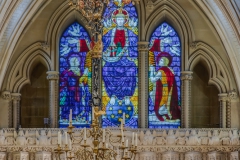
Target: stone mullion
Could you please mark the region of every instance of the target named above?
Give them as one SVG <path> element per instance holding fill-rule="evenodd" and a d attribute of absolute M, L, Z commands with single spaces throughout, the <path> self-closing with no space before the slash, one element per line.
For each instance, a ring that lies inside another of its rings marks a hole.
<path fill-rule="evenodd" d="M 147 102 L 148 102 L 147 98 L 148 90 L 148 86 L 147 82 L 148 82 L 146 77 L 148 77 L 148 70 L 147 72 L 148 66 L 148 46 L 149 42 L 141 41 L 142 42 L 138 42 L 139 62 L 138 60 L 138 77 L 139 81 L 138 86 L 138 104 L 139 126 L 141 128 L 147 128 L 148 126 L 148 119 L 147 115 L 148 110 L 148 106 Z"/>
<path fill-rule="evenodd" d="M 227 122 L 226 126 L 227 128 L 231 128 L 231 104 L 232 106 L 231 102 L 235 100 L 237 98 L 237 94 L 235 90 L 231 90 L 230 92 L 229 90 L 227 102 L 226 106 L 227 104 L 226 115 L 226 124 Z"/>
<path fill-rule="evenodd" d="M 226 128 L 226 124 L 227 124 L 226 120 L 227 116 L 226 114 L 227 110 L 226 109 L 226 105 L 228 97 L 227 98 L 228 94 L 226 93 L 222 93 L 217 96 L 219 96 L 220 106 L 220 127 L 222 128 Z"/>
<path fill-rule="evenodd" d="M 2 94 L 2 98 L 8 101 L 8 127 L 11 128 L 13 127 L 13 117 L 12 113 L 13 111 L 12 106 L 12 102 L 11 93 L 8 91 L 3 91 Z"/>
<path fill-rule="evenodd" d="M 47 74 L 48 75 L 47 78 L 49 81 L 49 112 L 49 126 L 52 128 L 57 128 L 58 124 L 57 125 L 58 115 L 58 86 L 59 72 L 55 71 L 48 71 Z"/>
<path fill-rule="evenodd" d="M 192 127 L 190 125 L 191 116 L 190 118 L 191 112 L 190 114 L 191 110 L 190 106 L 191 100 L 190 102 L 191 98 L 191 81 L 193 77 L 192 78 L 192 73 L 194 72 L 188 71 L 182 71 L 181 74 L 181 78 L 183 85 L 183 89 L 182 87 L 183 91 L 182 100 L 183 101 L 182 106 L 183 110 L 181 116 L 183 117 L 180 119 L 184 119 L 183 122 L 183 123 L 182 127 L 184 128 L 188 128 Z"/>
<path fill-rule="evenodd" d="M 21 94 L 19 93 L 13 93 L 11 94 L 13 106 L 13 117 L 12 115 L 13 119 L 13 128 L 17 129 L 18 127 L 19 129 L 20 121 L 20 104 Z"/>
<path fill-rule="evenodd" d="M 231 102 L 229 99 L 227 102 L 226 116 L 226 128 L 231 128 Z"/>

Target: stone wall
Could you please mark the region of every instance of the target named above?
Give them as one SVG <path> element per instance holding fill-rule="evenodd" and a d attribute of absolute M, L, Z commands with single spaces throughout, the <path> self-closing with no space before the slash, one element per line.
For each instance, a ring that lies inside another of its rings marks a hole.
<path fill-rule="evenodd" d="M 236 129 L 192 129 L 158 130 L 136 129 L 126 129 L 124 133 L 125 137 L 131 144 L 132 140 L 132 132 L 137 133 L 138 134 L 137 153 L 135 160 L 239 160 L 238 153 L 240 149 L 239 144 L 239 131 Z M 57 155 L 54 150 L 57 148 L 58 139 L 57 135 L 59 130 L 63 135 L 62 141 L 64 145 L 64 133 L 67 130 L 61 129 L 30 129 L 22 128 L 17 131 L 14 129 L 4 129 L 0 130 L 0 160 L 45 160 L 56 159 Z M 108 143 L 110 148 L 116 151 L 120 144 L 120 138 L 116 135 L 120 135 L 120 130 L 117 128 L 113 128 L 109 129 L 106 129 L 106 143 Z M 83 130 L 75 128 L 72 141 L 72 152 L 77 153 L 82 149 L 81 144 L 83 144 Z M 87 139 L 86 143 L 92 146 L 92 141 L 90 135 L 90 129 L 87 129 Z M 65 158 L 64 153 L 60 157 Z M 101 141 L 101 136 L 99 136 L 99 140 Z"/>

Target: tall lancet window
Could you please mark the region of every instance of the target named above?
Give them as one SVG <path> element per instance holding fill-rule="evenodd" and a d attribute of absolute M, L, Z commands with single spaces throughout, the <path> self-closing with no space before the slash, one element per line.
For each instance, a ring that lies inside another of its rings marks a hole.
<path fill-rule="evenodd" d="M 137 49 L 138 35 L 138 17 L 136 9 L 134 5 L 128 1 L 117 0 L 113 0 L 106 9 L 104 13 L 103 43 L 104 45 L 103 50 L 102 73 L 102 98 L 103 106 L 106 111 L 106 115 L 102 117 L 102 123 L 103 127 L 111 126 L 114 127 L 119 125 L 125 112 L 125 126 L 135 128 L 137 128 L 138 124 L 138 53 Z"/>
<path fill-rule="evenodd" d="M 148 103 L 149 107 L 148 116 L 149 128 L 177 128 L 180 126 L 181 112 L 181 94 L 180 90 L 181 83 L 180 79 L 181 63 L 181 46 L 180 39 L 177 33 L 168 23 L 164 22 L 153 32 L 150 40 L 149 57 L 149 99 Z"/>
<path fill-rule="evenodd" d="M 70 109 L 72 109 L 72 113 L 73 125 L 78 128 L 85 127 L 90 127 L 91 121 L 91 107 L 88 102 L 91 98 L 91 56 L 89 52 L 90 48 L 90 39 L 88 34 L 84 28 L 79 24 L 75 22 L 66 29 L 63 33 L 60 39 L 59 65 L 60 78 L 59 83 L 59 104 L 60 108 L 59 112 L 59 127 L 64 128 L 68 126 Z"/>

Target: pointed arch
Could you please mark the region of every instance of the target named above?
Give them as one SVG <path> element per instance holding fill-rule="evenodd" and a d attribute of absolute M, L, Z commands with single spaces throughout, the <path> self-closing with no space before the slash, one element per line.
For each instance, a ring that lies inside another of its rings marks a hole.
<path fill-rule="evenodd" d="M 23 52 L 14 65 L 11 70 L 9 76 L 9 80 L 7 83 L 7 90 L 18 93 L 25 84 L 29 84 L 30 82 L 30 76 L 31 70 L 35 64 L 40 63 L 41 63 L 49 70 L 51 70 L 51 62 L 50 58 L 46 52 L 42 50 L 42 44 L 41 42 L 37 42 L 29 47 Z"/>
<path fill-rule="evenodd" d="M 206 67 L 209 72 L 209 83 L 213 84 L 214 85 L 218 88 L 220 93 L 225 93 L 229 91 L 230 91 L 233 86 L 232 82 L 231 84 L 231 79 L 228 79 L 231 77 L 230 73 L 231 73 L 226 65 L 218 54 L 209 46 L 203 42 L 196 42 L 196 47 L 195 45 L 194 51 L 189 58 L 188 68 L 189 70 L 193 70 L 193 69 L 200 61 L 207 65 L 206 66 Z"/>

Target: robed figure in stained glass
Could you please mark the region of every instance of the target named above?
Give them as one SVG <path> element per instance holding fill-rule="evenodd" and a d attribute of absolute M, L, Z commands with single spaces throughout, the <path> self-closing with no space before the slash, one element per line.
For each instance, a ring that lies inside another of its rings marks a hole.
<path fill-rule="evenodd" d="M 168 66 L 170 66 L 172 61 L 172 57 L 169 53 L 165 52 L 162 52 L 157 55 L 157 64 L 158 64 L 160 68 L 155 72 L 155 68 L 152 66 L 150 70 L 150 78 L 151 82 L 155 83 L 154 86 L 155 96 L 152 98 L 154 102 L 154 110 L 157 117 L 160 121 L 180 120 L 180 109 L 178 105 L 178 98 L 177 87 L 173 70 Z"/>
<path fill-rule="evenodd" d="M 180 43 L 176 33 L 166 22 L 159 27 L 154 32 L 150 42 L 149 55 L 149 82 L 150 86 L 149 91 L 149 108 L 150 106 L 149 113 L 149 128 L 175 128 L 179 127 L 180 123 L 181 114 L 180 101 L 180 81 L 179 77 L 180 71 Z"/>
<path fill-rule="evenodd" d="M 76 127 L 89 127 L 91 123 L 91 106 L 89 105 L 89 101 L 91 98 L 91 57 L 89 52 L 90 50 L 90 40 L 88 35 L 84 28 L 77 23 L 74 23 L 64 32 L 61 38 L 60 43 L 60 60 L 59 65 L 60 71 L 59 88 L 60 96 L 59 94 L 60 106 L 60 118 L 59 122 L 61 127 L 67 127 L 68 123 L 70 109 L 72 109 L 72 113 L 73 123 Z"/>
<path fill-rule="evenodd" d="M 131 102 L 131 99 L 134 94 L 136 90 L 137 84 L 137 64 L 136 66 L 137 58 L 137 43 L 138 39 L 137 37 L 137 33 L 132 30 L 132 28 L 136 28 L 137 24 L 137 20 L 130 20 L 128 11 L 123 8 L 125 2 L 119 1 L 121 2 L 112 3 L 110 4 L 116 7 L 116 8 L 113 7 L 111 14 L 111 20 L 105 20 L 105 32 L 103 36 L 103 41 L 104 45 L 103 50 L 103 62 L 102 75 L 106 93 L 109 98 L 110 98 L 106 105 L 107 105 L 107 111 L 108 119 L 114 124 L 119 124 L 122 117 L 124 111 L 126 115 L 126 121 L 130 120 L 134 113 L 134 109 L 133 102 Z"/>

